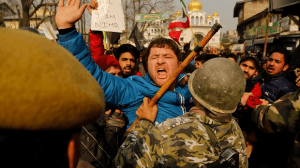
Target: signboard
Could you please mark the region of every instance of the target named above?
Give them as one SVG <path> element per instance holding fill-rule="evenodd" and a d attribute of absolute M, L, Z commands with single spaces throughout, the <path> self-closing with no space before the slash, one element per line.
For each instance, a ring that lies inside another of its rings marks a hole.
<path fill-rule="evenodd" d="M 271 24 L 273 25 L 271 26 L 270 26 L 268 30 L 269 32 L 269 34 L 274 34 L 278 33 L 279 29 L 279 22 L 275 22 Z M 266 34 L 266 30 L 267 26 L 261 26 L 256 29 L 258 29 L 257 32 L 258 37 L 265 36 Z"/>
<path fill-rule="evenodd" d="M 159 20 L 168 19 L 170 15 L 170 11 L 166 11 L 168 12 L 164 12 L 152 14 L 136 14 L 135 17 L 135 22 L 153 21 L 159 19 Z"/>
<path fill-rule="evenodd" d="M 279 32 L 279 22 L 273 22 L 272 26 L 270 27 L 269 28 L 269 34 L 275 34 Z"/>
<path fill-rule="evenodd" d="M 287 16 L 283 18 L 282 19 L 281 24 L 280 28 L 281 26 L 281 31 L 289 31 L 289 17 Z"/>
<path fill-rule="evenodd" d="M 252 28 L 254 29 L 248 29 L 247 31 L 247 35 L 248 37 L 252 37 L 257 35 L 257 28 Z"/>
<path fill-rule="evenodd" d="M 94 30 L 112 32 L 119 32 L 121 33 L 124 29 L 124 15 L 121 3 L 121 0 L 97 0 L 98 4 L 98 9 L 92 11 L 91 24 L 91 29 Z"/>
<path fill-rule="evenodd" d="M 234 52 L 235 51 L 240 52 L 244 52 L 244 48 L 245 44 L 235 44 L 232 46 L 232 50 L 230 51 Z"/>
<path fill-rule="evenodd" d="M 264 36 L 266 33 L 266 27 L 268 26 L 261 26 L 257 28 L 257 35 L 260 36 Z"/>

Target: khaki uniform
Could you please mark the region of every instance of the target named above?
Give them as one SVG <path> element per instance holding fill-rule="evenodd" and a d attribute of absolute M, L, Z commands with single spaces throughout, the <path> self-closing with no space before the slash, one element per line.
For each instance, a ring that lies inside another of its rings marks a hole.
<path fill-rule="evenodd" d="M 227 148 L 233 148 L 239 152 L 239 163 L 241 168 L 248 167 L 248 163 L 246 149 L 244 139 L 241 131 L 235 120 L 233 120 L 231 114 L 224 114 L 224 116 L 213 116 L 213 114 L 204 110 L 204 108 L 196 106 L 192 108 L 190 112 L 176 118 L 169 119 L 156 126 L 145 120 L 140 120 L 139 123 L 129 135 L 125 141 L 121 146 L 114 161 L 115 167 L 199 167 L 204 164 L 211 163 L 219 159 L 219 153 Z M 210 142 L 210 138 L 203 124 L 210 125 L 222 149 L 211 146 Z"/>

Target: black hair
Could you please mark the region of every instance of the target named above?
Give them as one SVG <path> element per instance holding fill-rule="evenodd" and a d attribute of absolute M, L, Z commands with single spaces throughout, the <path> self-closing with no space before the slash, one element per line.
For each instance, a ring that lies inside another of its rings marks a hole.
<path fill-rule="evenodd" d="M 142 61 L 145 71 L 148 72 L 148 68 L 147 65 L 148 59 L 150 52 L 151 48 L 162 48 L 166 47 L 171 49 L 175 54 L 176 55 L 179 62 L 181 61 L 181 52 L 177 44 L 173 40 L 165 38 L 158 38 L 150 43 L 146 51 L 146 53 L 147 54 L 143 55 Z"/>
<path fill-rule="evenodd" d="M 0 130 L 0 155 L 2 164 L 11 167 L 25 167 L 38 168 L 42 167 L 53 168 L 53 167 L 68 168 L 69 167 L 68 154 L 68 144 L 70 140 L 75 132 L 80 132 L 79 128 L 76 129 L 60 131 L 34 131 L 12 130 Z"/>
<path fill-rule="evenodd" d="M 106 53 L 106 55 L 112 55 L 113 53 L 113 51 L 111 50 L 107 50 Z"/>
<path fill-rule="evenodd" d="M 114 54 L 118 61 L 121 55 L 122 54 L 128 52 L 135 58 L 135 62 L 140 56 L 140 53 L 138 49 L 132 45 L 130 44 L 123 44 L 117 48 L 115 53 Z"/>
<path fill-rule="evenodd" d="M 209 54 L 203 53 L 205 54 L 201 54 L 201 55 L 196 57 L 195 61 L 198 61 L 202 63 L 203 64 L 207 61 L 211 59 L 219 57 L 216 55 Z"/>
<path fill-rule="evenodd" d="M 277 52 L 283 54 L 284 56 L 285 65 L 288 64 L 290 64 L 291 60 L 291 53 L 289 51 L 282 47 L 277 47 L 275 48 L 271 51 L 269 55 L 271 56 L 273 53 Z"/>
<path fill-rule="evenodd" d="M 237 62 L 237 56 L 235 54 L 229 53 L 231 54 L 228 54 L 224 57 L 228 58 L 232 58 L 236 61 L 234 62 Z"/>

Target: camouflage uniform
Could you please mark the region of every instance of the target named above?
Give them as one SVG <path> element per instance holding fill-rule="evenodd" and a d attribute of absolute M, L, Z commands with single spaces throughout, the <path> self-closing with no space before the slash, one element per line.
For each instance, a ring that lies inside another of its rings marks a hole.
<path fill-rule="evenodd" d="M 296 140 L 292 149 L 289 156 L 288 163 L 286 167 L 292 168 L 296 167 L 300 168 L 300 151 L 299 136 L 300 126 L 299 122 L 300 118 L 300 89 L 296 90 L 298 91 L 287 94 L 276 101 L 271 105 L 261 105 L 256 107 L 252 113 L 252 119 L 259 129 L 269 133 L 279 132 L 286 131 L 297 133 Z"/>
<path fill-rule="evenodd" d="M 212 129 L 217 138 L 222 149 L 233 148 L 239 152 L 239 167 L 248 167 L 248 163 L 246 149 L 244 139 L 241 131 L 235 120 L 233 120 L 231 114 L 224 114 L 224 116 L 215 116 L 211 113 L 204 110 L 204 108 L 196 106 L 192 108 L 190 112 L 176 118 L 168 119 L 155 127 L 151 122 L 144 120 L 140 120 L 138 125 L 130 133 L 125 141 L 121 146 L 114 161 L 115 167 L 199 167 L 205 164 L 213 162 L 219 159 L 218 157 L 220 150 L 211 146 L 209 136 L 203 124 L 209 125 Z"/>

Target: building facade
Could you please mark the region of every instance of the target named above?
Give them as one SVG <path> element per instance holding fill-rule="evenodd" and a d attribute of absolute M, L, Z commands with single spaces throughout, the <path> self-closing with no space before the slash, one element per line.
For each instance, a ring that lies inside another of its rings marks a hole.
<path fill-rule="evenodd" d="M 182 47 L 185 43 L 189 43 L 191 40 L 191 48 L 195 48 L 196 44 L 194 39 L 195 37 L 198 44 L 206 35 L 211 29 L 215 22 L 216 23 L 220 23 L 220 17 L 216 10 L 215 11 L 212 15 L 210 14 L 207 15 L 206 12 L 202 11 L 202 3 L 198 0 L 191 0 L 188 5 L 188 10 L 187 12 L 190 19 L 190 24 L 193 31 L 193 34 L 191 30 L 192 29 L 186 29 L 182 30 L 182 31 L 179 41 Z M 144 36 L 146 40 L 151 41 L 155 39 L 156 38 L 161 37 L 170 38 L 168 34 L 169 30 L 168 29 L 167 30 L 168 26 L 163 20 L 157 20 L 153 22 L 152 23 L 144 33 Z M 220 36 L 221 32 L 219 30 L 209 42 L 206 46 L 215 47 L 219 48 L 220 46 Z M 182 12 L 178 9 L 179 10 L 175 13 L 171 19 L 174 20 L 179 18 L 182 17 Z"/>
<path fill-rule="evenodd" d="M 236 3 L 234 10 L 234 17 L 238 17 L 238 23 L 237 30 L 240 38 L 239 42 L 245 44 L 245 51 L 258 51 L 262 52 L 264 51 L 266 36 L 268 34 L 267 40 L 267 44 L 266 53 L 268 53 L 273 49 L 277 47 L 283 47 L 292 52 L 293 52 L 300 42 L 300 34 L 299 27 L 289 16 L 278 13 L 270 13 L 269 5 L 270 6 L 269 0 L 244 0 Z M 299 20 L 298 16 L 294 17 Z"/>
<path fill-rule="evenodd" d="M 187 10 L 190 19 L 190 23 L 192 30 L 191 29 L 187 29 L 183 30 L 180 38 L 180 42 L 181 44 L 188 43 L 191 41 L 191 48 L 195 48 L 196 44 L 194 39 L 196 38 L 196 42 L 199 43 L 208 33 L 211 29 L 215 22 L 216 23 L 220 23 L 220 19 L 219 15 L 216 10 L 213 14 L 214 15 L 208 14 L 206 17 L 206 12 L 202 11 L 202 4 L 200 1 L 196 0 L 192 0 L 188 5 L 188 12 Z M 220 48 L 220 37 L 221 31 L 219 30 L 212 38 L 208 43 L 206 46 Z"/>

